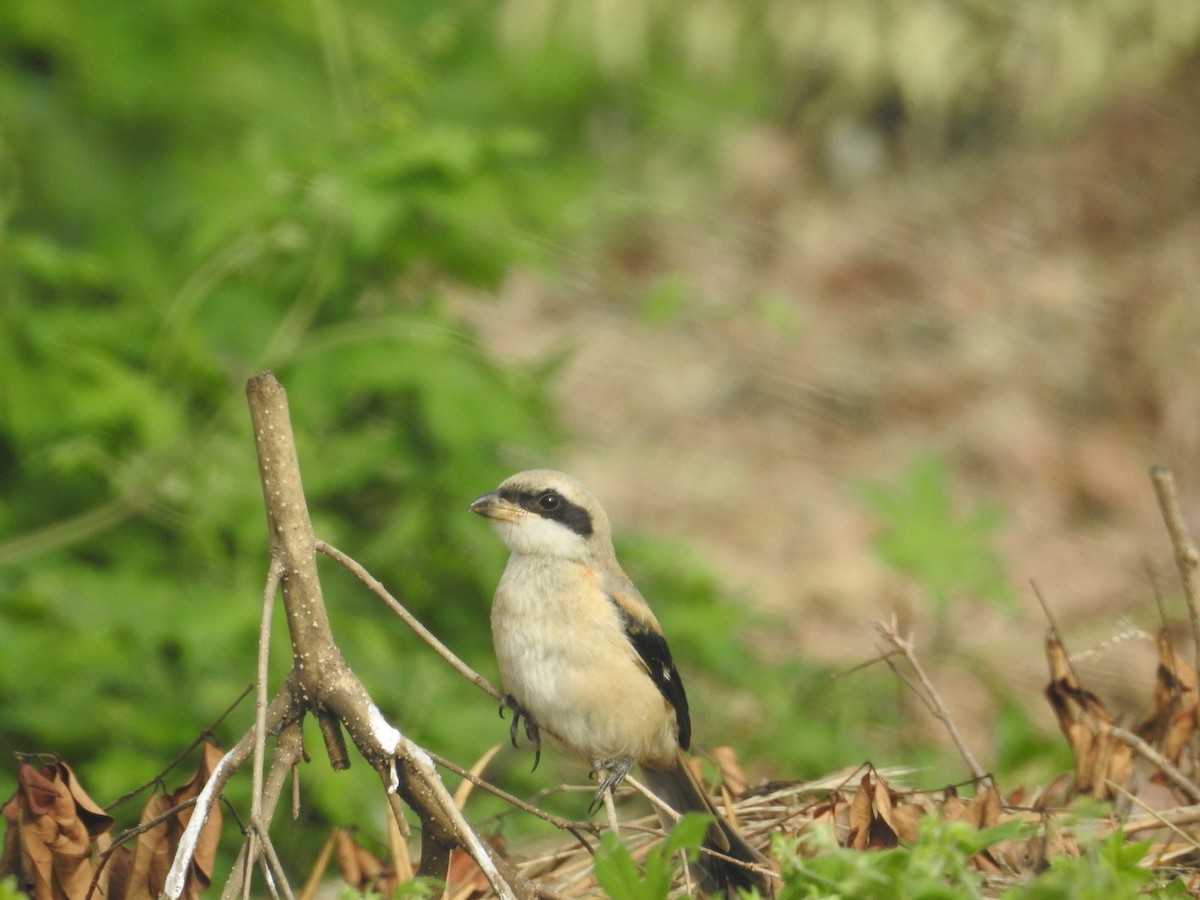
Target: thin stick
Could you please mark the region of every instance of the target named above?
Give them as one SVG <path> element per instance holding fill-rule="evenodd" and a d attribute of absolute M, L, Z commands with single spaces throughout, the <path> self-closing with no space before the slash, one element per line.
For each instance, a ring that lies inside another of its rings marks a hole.
<path fill-rule="evenodd" d="M 619 821 L 617 816 L 614 798 L 614 789 L 610 786 L 604 791 L 603 800 L 610 830 L 615 834 L 620 835 Z M 606 776 L 607 772 L 599 773 L 597 777 Z"/>
<path fill-rule="evenodd" d="M 889 625 L 875 622 L 877 630 L 905 657 L 921 684 L 925 695 L 932 706 L 933 715 L 941 721 L 946 728 L 953 742 L 974 776 L 983 785 L 993 785 L 992 778 L 978 763 L 931 681 L 915 656 L 912 639 L 902 638 L 898 633 L 896 620 L 894 615 Z"/>
<path fill-rule="evenodd" d="M 283 900 L 295 900 L 293 893 L 284 870 L 279 860 L 273 843 L 268 832 L 264 830 L 260 833 L 259 837 L 263 852 L 263 860 L 274 887 L 282 896 Z M 251 826 L 257 832 L 257 826 Z"/>
<path fill-rule="evenodd" d="M 835 672 L 831 673 L 829 677 L 831 681 L 836 681 L 853 674 L 866 669 L 880 662 L 887 662 L 888 658 L 896 654 L 894 650 L 889 652 L 853 665 L 848 668 Z"/>
<path fill-rule="evenodd" d="M 1112 725 L 1110 731 L 1113 736 L 1130 747 L 1138 754 L 1158 768 L 1194 802 L 1200 802 L 1200 787 L 1185 775 L 1159 752 L 1134 733 L 1120 726 Z"/>
<path fill-rule="evenodd" d="M 627 775 L 625 782 L 646 798 L 656 810 L 660 810 L 674 822 L 676 822 L 681 818 L 681 814 L 651 791 L 637 779 L 631 775 Z"/>
<path fill-rule="evenodd" d="M 373 576 L 358 562 L 343 552 L 322 540 L 317 540 L 315 544 L 317 550 L 329 556 L 351 572 L 385 603 L 406 625 L 464 677 L 498 701 L 502 700 L 503 694 L 458 657 L 417 619 Z"/>
<path fill-rule="evenodd" d="M 1031 578 L 1030 585 L 1032 590 L 1042 609 L 1048 623 L 1052 637 L 1060 638 L 1060 633 L 1055 619 L 1036 581 Z"/>
<path fill-rule="evenodd" d="M 516 808 L 540 818 L 559 829 L 568 831 L 574 834 L 578 831 L 588 831 L 598 834 L 599 828 L 595 823 L 566 820 L 548 813 L 506 792 L 466 769 L 430 751 L 426 751 L 436 764 L 471 782 L 478 787 L 498 797 Z M 632 777 L 626 780 L 632 782 Z"/>
<path fill-rule="evenodd" d="M 1200 849 L 1200 845 L 1195 838 L 1184 831 L 1176 823 L 1169 821 L 1160 815 L 1141 799 L 1120 785 L 1106 778 L 1108 786 L 1123 795 L 1132 803 L 1138 806 L 1148 815 L 1156 818 L 1159 824 L 1168 828 L 1194 848 Z M 1128 829 L 1123 827 L 1123 833 L 1128 833 Z"/>
<path fill-rule="evenodd" d="M 1200 822 L 1200 804 L 1148 813 L 1144 815 L 1128 818 L 1123 822 L 1115 823 L 1108 829 L 1108 833 L 1119 829 L 1126 835 L 1148 830 L 1155 830 L 1165 825 L 1191 825 Z"/>
<path fill-rule="evenodd" d="M 281 560 L 272 558 L 263 592 L 258 648 L 256 683 L 256 695 L 252 768 L 252 787 L 250 825 L 247 834 L 247 864 L 244 870 L 243 899 L 248 900 L 251 880 L 249 876 L 258 857 L 266 829 L 262 820 L 262 800 L 266 746 L 266 711 L 268 703 L 269 658 L 271 623 L 275 597 L 280 587 L 283 572 Z"/>
<path fill-rule="evenodd" d="M 1200 554 L 1191 538 L 1180 508 L 1173 476 L 1169 469 L 1162 466 L 1155 466 L 1150 469 L 1150 475 L 1162 514 L 1174 551 L 1188 608 L 1194 643 L 1196 664 L 1200 666 Z"/>

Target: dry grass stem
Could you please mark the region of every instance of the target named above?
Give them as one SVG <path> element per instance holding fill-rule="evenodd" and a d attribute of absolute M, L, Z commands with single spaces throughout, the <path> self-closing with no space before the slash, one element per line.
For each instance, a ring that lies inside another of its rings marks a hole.
<path fill-rule="evenodd" d="M 899 636 L 897 622 L 894 616 L 888 624 L 876 622 L 875 626 L 879 632 L 906 660 L 919 681 L 921 688 L 916 694 L 923 698 L 932 711 L 934 716 L 942 722 L 955 746 L 964 760 L 975 779 L 985 786 L 992 784 L 991 777 L 979 764 L 934 686 L 916 656 L 912 639 Z"/>
<path fill-rule="evenodd" d="M 1185 775 L 1173 764 L 1154 748 L 1137 735 L 1122 726 L 1113 725 L 1108 729 L 1112 735 L 1156 767 L 1174 784 L 1187 795 L 1192 802 L 1200 802 L 1200 787 Z"/>
<path fill-rule="evenodd" d="M 1174 552 L 1186 598 L 1192 631 L 1196 665 L 1200 665 L 1200 554 L 1192 540 L 1181 510 L 1173 476 L 1169 469 L 1156 465 L 1149 472 Z"/>
<path fill-rule="evenodd" d="M 418 620 L 363 566 L 351 557 L 323 540 L 316 540 L 315 545 L 317 550 L 332 558 L 348 570 L 387 605 L 411 630 L 465 678 L 499 702 L 504 695 L 486 679 L 467 665 Z"/>

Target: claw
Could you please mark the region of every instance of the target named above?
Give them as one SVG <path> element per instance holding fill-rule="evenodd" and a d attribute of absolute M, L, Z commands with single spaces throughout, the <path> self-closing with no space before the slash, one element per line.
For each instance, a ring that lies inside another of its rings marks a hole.
<path fill-rule="evenodd" d="M 535 755 L 534 763 L 531 771 L 536 771 L 540 761 L 540 733 L 537 725 L 529 714 L 516 700 L 511 694 L 504 694 L 499 709 L 499 716 L 503 718 L 505 707 L 513 711 L 513 717 L 509 729 L 511 745 L 517 749 L 517 731 L 519 723 L 524 719 L 524 727 L 525 735 Z"/>
<path fill-rule="evenodd" d="M 601 759 L 595 762 L 589 772 L 589 777 L 597 777 L 600 772 L 606 772 L 605 776 L 598 788 L 589 807 L 589 815 L 594 814 L 602 804 L 606 793 L 615 791 L 624 780 L 633 764 L 631 757 Z"/>

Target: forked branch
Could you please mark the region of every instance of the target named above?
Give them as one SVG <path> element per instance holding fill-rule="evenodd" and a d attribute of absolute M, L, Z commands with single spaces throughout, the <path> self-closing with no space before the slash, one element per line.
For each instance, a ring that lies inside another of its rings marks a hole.
<path fill-rule="evenodd" d="M 307 509 L 285 391 L 272 374 L 264 373 L 246 383 L 270 538 L 272 578 L 278 576 L 292 646 L 293 667 L 284 690 L 266 712 L 266 731 L 311 712 L 318 717 L 334 769 L 350 764 L 342 737 L 343 727 L 363 757 L 379 774 L 397 815 L 396 796 L 414 810 L 423 825 L 420 875 L 446 881 L 451 849 L 461 848 L 472 857 L 499 898 L 532 897 L 532 888 L 505 860 L 495 857 L 459 812 L 427 753 L 388 724 L 336 646 L 325 607 L 316 564 L 317 543 Z M 264 739 L 263 718 L 222 760 L 218 773 L 224 778 L 250 757 L 255 745 Z M 184 835 L 163 895 L 171 900 L 178 897 L 190 860 Z M 256 806 L 258 815 L 253 828 L 262 834 L 268 826 L 278 794 L 279 777 L 271 782 L 272 796 Z M 213 783 L 199 799 L 192 820 L 198 830 L 221 788 Z M 240 856 L 238 869 L 244 871 L 256 862 L 252 850 Z"/>

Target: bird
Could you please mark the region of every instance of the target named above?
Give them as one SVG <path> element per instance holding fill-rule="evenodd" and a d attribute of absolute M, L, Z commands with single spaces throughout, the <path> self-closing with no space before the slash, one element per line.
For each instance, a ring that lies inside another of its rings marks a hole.
<path fill-rule="evenodd" d="M 470 503 L 470 511 L 488 518 L 510 553 L 491 606 L 491 632 L 504 693 L 501 708 L 513 711 L 510 734 L 514 747 L 520 721 L 539 760 L 542 728 L 562 750 L 589 763 L 593 777 L 604 774 L 589 811 L 593 813 L 607 792 L 616 788 L 636 763 L 649 789 L 677 813 L 701 812 L 713 817 L 702 846 L 722 856 L 700 853 L 698 879 L 704 893 L 733 892 L 742 887 L 770 895 L 769 863 L 717 810 L 686 761 L 692 729 L 686 692 L 661 627 L 647 602 L 617 562 L 608 515 L 594 496 L 576 477 L 549 468 L 519 472 Z"/>

